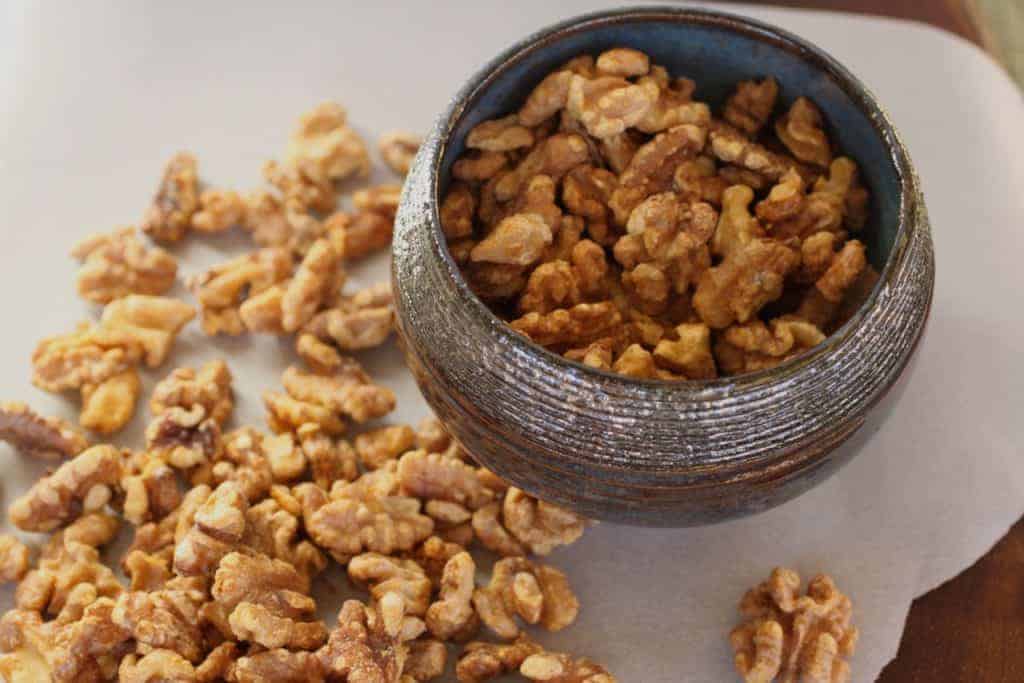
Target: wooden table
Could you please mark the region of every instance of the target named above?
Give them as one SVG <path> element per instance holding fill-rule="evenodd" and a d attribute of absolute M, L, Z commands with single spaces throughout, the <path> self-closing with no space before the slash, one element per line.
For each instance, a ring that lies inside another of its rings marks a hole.
<path fill-rule="evenodd" d="M 973 566 L 952 580 L 914 601 L 908 616 L 898 655 L 882 672 L 878 683 L 926 682 L 931 683 L 1019 683 L 1024 681 L 1024 522 L 1022 518 L 993 549 Z M 978 21 L 971 0 L 817 0 L 767 0 L 766 4 L 794 7 L 848 11 L 924 21 L 953 32 L 985 48 L 989 45 L 984 25 Z"/>

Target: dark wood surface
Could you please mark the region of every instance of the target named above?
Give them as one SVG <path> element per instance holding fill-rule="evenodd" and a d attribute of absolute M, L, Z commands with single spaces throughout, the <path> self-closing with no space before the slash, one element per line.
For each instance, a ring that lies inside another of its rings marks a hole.
<path fill-rule="evenodd" d="M 882 672 L 878 683 L 926 682 L 931 683 L 1024 683 L 1024 520 L 1020 520 L 992 550 L 965 572 L 913 602 L 897 656 Z M 918 20 L 944 28 L 984 47 L 987 43 L 985 27 L 978 19 L 970 0 L 770 0 L 764 4 L 793 7 L 840 10 Z"/>

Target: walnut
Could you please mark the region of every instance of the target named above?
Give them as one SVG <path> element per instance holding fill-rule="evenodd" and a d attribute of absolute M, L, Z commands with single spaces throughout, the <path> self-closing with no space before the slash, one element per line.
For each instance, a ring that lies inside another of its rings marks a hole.
<path fill-rule="evenodd" d="M 666 339 L 659 342 L 653 352 L 654 361 L 659 366 L 680 374 L 690 379 L 711 379 L 717 377 L 715 362 L 711 352 L 711 330 L 705 323 L 682 323 L 674 329 L 679 339 L 673 340 Z"/>
<path fill-rule="evenodd" d="M 199 199 L 200 209 L 191 217 L 191 227 L 196 231 L 204 233 L 216 233 L 223 232 L 243 222 L 246 211 L 246 203 L 238 193 L 228 190 L 207 190 L 202 192 Z"/>
<path fill-rule="evenodd" d="M 409 643 L 409 653 L 403 668 L 403 679 L 410 678 L 417 682 L 433 680 L 442 676 L 445 671 L 447 660 L 447 649 L 441 641 L 430 638 L 420 638 Z"/>
<path fill-rule="evenodd" d="M 155 649 L 140 657 L 134 654 L 126 655 L 119 666 L 118 673 L 118 680 L 122 683 L 193 683 L 197 680 L 195 668 L 191 662 L 174 651 L 166 649 Z"/>
<path fill-rule="evenodd" d="M 532 146 L 534 142 L 533 134 L 528 128 L 518 122 L 517 116 L 513 114 L 502 118 L 485 121 L 479 124 L 469 131 L 466 138 L 466 146 L 472 149 L 477 149 L 490 152 L 506 152 L 519 148 Z"/>
<path fill-rule="evenodd" d="M 152 453 L 160 455 L 171 465 L 179 469 L 184 469 L 208 463 L 217 458 L 222 447 L 221 431 L 217 422 L 211 418 L 207 418 L 204 406 L 195 403 L 189 411 L 174 405 L 155 417 L 146 428 L 147 449 Z"/>
<path fill-rule="evenodd" d="M 151 412 L 155 415 L 161 414 L 176 406 L 190 411 L 195 404 L 202 406 L 205 416 L 222 425 L 230 417 L 233 407 L 232 376 L 226 363 L 222 360 L 216 360 L 205 363 L 198 371 L 185 367 L 177 368 L 155 386 L 149 404 Z"/>
<path fill-rule="evenodd" d="M 169 354 L 177 335 L 184 326 L 195 317 L 195 309 L 190 305 L 178 299 L 143 295 L 130 295 L 106 305 L 101 318 L 100 327 L 118 333 L 122 333 L 135 340 L 143 352 L 142 359 L 147 367 L 153 368 L 162 364 Z"/>
<path fill-rule="evenodd" d="M 344 108 L 334 102 L 324 102 L 303 115 L 290 138 L 285 156 L 287 164 L 316 172 L 317 176 L 333 181 L 339 181 L 352 176 L 365 177 L 369 171 L 369 158 L 365 143 L 354 130 L 347 126 L 347 115 Z"/>
<path fill-rule="evenodd" d="M 378 142 L 378 149 L 386 165 L 395 173 L 403 176 L 407 174 L 414 158 L 422 142 L 422 138 L 417 134 L 406 131 L 391 131 L 381 136 Z"/>
<path fill-rule="evenodd" d="M 473 596 L 473 603 L 480 618 L 494 633 L 503 638 L 514 639 L 520 631 L 515 619 L 516 614 L 528 624 L 539 624 L 549 631 L 561 630 L 573 622 L 578 614 L 579 604 L 568 583 L 567 576 L 553 567 L 533 563 L 523 558 L 507 557 L 495 563 L 488 586 L 476 589 Z"/>
<path fill-rule="evenodd" d="M 556 547 L 573 543 L 582 535 L 586 523 L 584 519 L 565 509 L 532 497 L 515 487 L 510 487 L 505 495 L 502 515 L 504 527 L 532 553 L 538 555 L 547 555 Z"/>
<path fill-rule="evenodd" d="M 460 504 L 474 510 L 492 501 L 493 492 L 483 486 L 476 474 L 475 468 L 454 456 L 441 453 L 428 453 L 422 449 L 405 453 L 398 461 L 397 472 L 400 485 L 403 492 L 421 499 L 440 500 Z"/>
<path fill-rule="evenodd" d="M 734 252 L 719 265 L 704 272 L 700 279 L 693 298 L 693 305 L 703 321 L 713 329 L 722 329 L 735 321 L 746 322 L 765 304 L 776 299 L 781 295 L 785 277 L 797 266 L 800 257 L 793 250 L 777 242 L 761 239 L 753 239 L 742 248 Z"/>
<path fill-rule="evenodd" d="M 233 683 L 322 683 L 324 679 L 320 662 L 316 654 L 305 651 L 293 651 L 285 649 L 273 649 L 247 655 L 238 659 L 231 667 L 227 679 Z"/>
<path fill-rule="evenodd" d="M 285 394 L 273 392 L 264 392 L 262 397 L 268 413 L 267 421 L 270 428 L 277 433 L 296 431 L 305 425 L 313 424 L 326 435 L 333 436 L 342 434 L 347 430 L 347 426 L 343 418 L 328 408 L 318 404 L 302 401 Z"/>
<path fill-rule="evenodd" d="M 343 351 L 363 350 L 381 345 L 389 338 L 393 329 L 394 305 L 389 283 L 380 283 L 358 291 L 351 295 L 343 297 L 334 307 L 318 313 L 303 330 L 325 341 L 331 341 Z"/>
<path fill-rule="evenodd" d="M 712 154 L 722 162 L 735 165 L 762 175 L 772 180 L 776 180 L 786 173 L 792 166 L 792 162 L 783 157 L 748 139 L 737 131 L 722 126 L 710 132 L 710 147 Z"/>
<path fill-rule="evenodd" d="M 536 126 L 552 116 L 565 107 L 573 74 L 571 70 L 559 70 L 548 75 L 533 89 L 517 115 L 518 121 L 525 126 Z"/>
<path fill-rule="evenodd" d="M 825 335 L 813 324 L 799 319 L 787 316 L 773 320 L 767 325 L 758 319 L 741 325 L 734 325 L 725 329 L 715 348 L 715 355 L 724 371 L 731 373 L 750 372 L 773 367 L 804 351 L 817 345 L 825 339 Z"/>
<path fill-rule="evenodd" d="M 325 568 L 326 560 L 321 552 L 310 541 L 300 538 L 300 522 L 298 517 L 302 509 L 286 510 L 275 499 L 266 499 L 252 506 L 245 513 L 246 518 L 245 531 L 241 541 L 244 546 L 269 557 L 284 561 L 292 565 L 306 580 L 311 579 Z"/>
<path fill-rule="evenodd" d="M 866 266 L 865 246 L 857 240 L 851 240 L 842 247 L 839 252 L 833 255 L 824 271 L 815 283 L 815 287 L 822 295 L 827 300 L 834 303 L 840 302 L 849 288 L 856 282 Z"/>
<path fill-rule="evenodd" d="M 811 101 L 804 97 L 799 97 L 793 103 L 788 111 L 775 122 L 776 133 L 785 146 L 798 159 L 822 167 L 828 167 L 832 160 L 830 144 L 824 131 L 821 113 Z"/>
<path fill-rule="evenodd" d="M 271 649 L 283 647 L 298 649 L 314 649 L 326 641 L 327 631 L 322 622 L 304 622 L 276 616 L 269 608 L 250 602 L 241 602 L 230 614 L 229 623 L 235 636 L 242 640 L 249 641 Z"/>
<path fill-rule="evenodd" d="M 259 554 L 253 555 L 232 552 L 222 558 L 216 572 L 211 592 L 218 605 L 229 615 L 228 622 L 234 637 L 258 643 L 268 648 L 287 647 L 297 649 L 315 649 L 327 638 L 326 630 L 321 622 L 310 621 L 315 611 L 315 603 L 307 594 L 309 581 L 288 563 Z"/>
<path fill-rule="evenodd" d="M 299 478 L 306 471 L 307 461 L 304 451 L 297 444 L 295 438 L 292 434 L 286 432 L 277 435 L 265 437 L 262 442 L 262 446 L 270 467 L 271 472 L 276 482 L 285 482 Z"/>
<path fill-rule="evenodd" d="M 246 515 L 249 505 L 240 486 L 234 482 L 223 482 L 216 488 L 195 512 L 188 529 L 181 539 L 177 541 L 174 552 L 174 569 L 183 576 L 212 575 L 223 558 L 239 545 L 246 528 Z M 178 522 L 190 522 L 186 519 Z"/>
<path fill-rule="evenodd" d="M 306 163 L 296 164 L 280 164 L 275 161 L 267 161 L 262 168 L 264 179 L 281 193 L 286 206 L 295 211 L 314 211 L 322 214 L 332 211 L 337 205 L 338 193 L 333 183 L 315 165 Z"/>
<path fill-rule="evenodd" d="M 774 108 L 779 89 L 777 83 L 774 78 L 769 77 L 759 81 L 742 81 L 737 84 L 735 92 L 728 98 L 723 109 L 723 117 L 727 122 L 747 135 L 751 137 L 755 136 L 767 122 Z"/>
<path fill-rule="evenodd" d="M 378 428 L 355 436 L 354 443 L 355 451 L 364 467 L 371 470 L 377 469 L 386 463 L 395 460 L 402 454 L 412 449 L 416 440 L 416 433 L 408 425 L 397 425 Z"/>
<path fill-rule="evenodd" d="M 670 82 L 667 74 L 662 67 L 654 67 L 651 74 L 638 79 L 637 84 L 657 94 L 655 101 L 645 114 L 636 124 L 637 130 L 647 133 L 658 133 L 682 124 L 691 124 L 703 127 L 708 125 L 711 117 L 709 107 L 701 102 L 693 102 L 692 97 L 695 86 L 694 82 L 683 77 Z"/>
<path fill-rule="evenodd" d="M 719 207 L 722 202 L 722 195 L 730 183 L 720 176 L 714 159 L 707 156 L 699 156 L 693 159 L 683 161 L 676 168 L 673 179 L 674 188 L 682 199 L 690 201 L 703 201 Z"/>
<path fill-rule="evenodd" d="M 521 675 L 531 681 L 538 681 L 546 683 L 616 683 L 616 679 L 602 667 L 585 658 L 577 659 L 567 654 L 546 652 L 529 655 L 521 664 L 519 670 Z"/>
<path fill-rule="evenodd" d="M 362 369 L 353 360 L 350 365 L 330 374 L 320 374 L 303 371 L 293 366 L 288 368 L 282 376 L 282 382 L 287 392 L 293 399 L 328 410 L 332 415 L 341 416 L 357 423 L 361 423 L 386 415 L 394 409 L 395 397 L 392 391 L 371 382 Z"/>
<path fill-rule="evenodd" d="M 52 536 L 40 555 L 37 568 L 28 572 L 15 591 L 15 603 L 18 608 L 59 616 L 64 614 L 64 621 L 74 621 L 81 617 L 81 610 L 88 603 L 100 597 L 115 597 L 124 590 L 111 570 L 101 562 L 97 546 L 109 543 L 117 531 L 118 525 L 116 517 L 94 513 L 80 518 L 63 530 Z"/>
<path fill-rule="evenodd" d="M 136 402 L 141 391 L 141 383 L 138 372 L 133 368 L 108 378 L 96 385 L 89 384 L 82 386 L 82 409 L 78 420 L 82 426 L 100 434 L 111 434 L 118 431 L 128 423 L 134 414 Z"/>
<path fill-rule="evenodd" d="M 587 220 L 587 229 L 591 235 L 612 234 L 608 225 L 611 221 L 611 213 L 608 207 L 608 203 L 618 184 L 618 178 L 609 171 L 589 165 L 581 165 L 571 170 L 563 180 L 562 200 L 568 211 Z"/>
<path fill-rule="evenodd" d="M 20 581 L 28 571 L 30 552 L 26 546 L 13 536 L 8 534 L 0 534 L 0 582 Z"/>
<path fill-rule="evenodd" d="M 619 186 L 612 194 L 609 204 L 617 224 L 625 226 L 633 209 L 650 195 L 671 189 L 676 166 L 683 161 L 694 158 L 704 146 L 707 134 L 703 128 L 689 124 L 681 124 L 658 134 L 648 142 L 638 147 L 620 176 Z"/>
<path fill-rule="evenodd" d="M 60 392 L 73 389 L 79 390 L 86 385 L 95 385 L 135 366 L 141 361 L 144 351 L 137 338 L 126 331 L 89 323 L 84 323 L 72 332 L 45 338 L 39 342 L 32 356 L 33 370 L 32 383 L 41 389 L 51 392 Z"/>
<path fill-rule="evenodd" d="M 805 596 L 799 595 L 801 581 L 797 572 L 777 567 L 768 579 L 746 593 L 740 604 L 740 612 L 747 620 L 732 631 L 729 638 L 735 653 L 736 668 L 745 681 L 795 680 L 831 683 L 850 680 L 849 666 L 844 657 L 852 657 L 859 632 L 851 623 L 852 606 L 849 598 L 839 591 L 830 577 L 823 575 L 814 576 L 808 584 Z"/>
<path fill-rule="evenodd" d="M 430 579 L 435 589 L 440 589 L 444 567 L 451 558 L 465 550 L 463 546 L 457 543 L 446 540 L 437 535 L 432 535 L 415 548 L 410 555 L 423 570 Z"/>
<path fill-rule="evenodd" d="M 315 240 L 325 236 L 326 230 L 324 223 L 308 213 L 298 200 L 283 201 L 271 193 L 260 191 L 256 191 L 245 196 L 245 212 L 242 223 L 243 228 L 251 233 L 254 241 L 260 246 L 281 248 L 299 255 L 303 254 Z"/>
<path fill-rule="evenodd" d="M 411 615 L 422 616 L 427 613 L 432 591 L 432 584 L 422 568 L 413 560 L 393 558 L 372 552 L 358 554 L 349 561 L 347 569 L 349 577 L 357 583 L 369 586 L 370 593 L 374 600 L 379 600 L 389 593 L 399 594 L 405 602 L 405 612 Z"/>
<path fill-rule="evenodd" d="M 642 52 L 631 48 L 620 47 L 604 51 L 596 58 L 596 69 L 603 74 L 627 78 L 646 75 L 651 65 L 648 56 Z"/>
<path fill-rule="evenodd" d="M 57 619 L 43 624 L 39 613 L 23 610 L 12 610 L 3 617 L 3 628 L 10 635 L 9 654 L 0 657 L 0 673 L 6 680 L 49 681 L 56 683 L 68 683 L 111 680 L 117 673 L 118 662 L 128 649 L 127 634 L 110 620 L 113 603 L 109 598 L 100 598 L 92 601 L 70 620 Z"/>
<path fill-rule="evenodd" d="M 565 110 L 574 118 L 582 123 L 590 135 L 598 139 L 621 134 L 625 129 L 636 125 L 647 114 L 658 98 L 658 89 L 656 85 L 647 83 L 632 83 L 621 77 L 608 75 L 591 79 L 578 75 L 573 75 L 570 81 Z"/>
<path fill-rule="evenodd" d="M 57 461 L 77 455 L 89 446 L 89 440 L 70 423 L 58 417 L 44 417 L 36 413 L 26 404 L 19 402 L 0 402 L 0 439 L 6 441 L 20 453 L 35 458 L 48 461 Z"/>
<path fill-rule="evenodd" d="M 343 680 L 398 681 L 409 653 L 407 642 L 413 640 L 424 631 L 422 621 L 405 615 L 405 602 L 399 595 L 393 593 L 384 595 L 372 608 L 354 600 L 346 601 L 338 614 L 338 625 L 331 633 L 328 643 L 317 654 L 324 670 L 331 676 L 339 677 Z"/>
<path fill-rule="evenodd" d="M 199 207 L 199 198 L 197 164 L 195 157 L 187 152 L 179 152 L 168 162 L 156 195 L 144 216 L 141 226 L 143 231 L 158 241 L 167 242 L 176 242 L 181 240 L 188 231 L 192 217 Z"/>
<path fill-rule="evenodd" d="M 386 555 L 399 551 L 411 550 L 416 544 L 432 534 L 434 523 L 430 518 L 422 514 L 420 501 L 414 498 L 397 495 L 397 482 L 392 472 L 382 469 L 364 475 L 351 484 L 333 489 L 330 500 L 323 500 L 321 506 L 307 510 L 304 505 L 305 528 L 317 544 L 326 550 L 343 565 L 352 557 L 366 551 L 378 552 Z M 378 481 L 372 474 L 388 474 L 388 484 L 378 489 L 372 485 Z"/>
<path fill-rule="evenodd" d="M 613 371 L 623 375 L 640 379 L 653 379 L 658 377 L 653 355 L 639 344 L 630 344 L 615 360 L 612 367 Z"/>
<path fill-rule="evenodd" d="M 453 445 L 453 440 L 443 423 L 435 416 L 431 415 L 422 419 L 418 424 L 415 433 L 415 447 L 430 452 L 445 452 Z"/>
<path fill-rule="evenodd" d="M 765 236 L 765 232 L 755 217 L 750 214 L 748 207 L 754 196 L 753 190 L 743 185 L 736 185 L 726 189 L 722 196 L 722 208 L 715 231 L 710 243 L 712 253 L 717 256 L 726 257 L 730 254 L 740 250 L 753 239 Z"/>
<path fill-rule="evenodd" d="M 519 163 L 514 169 L 500 177 L 494 188 L 496 198 L 500 201 L 508 201 L 518 196 L 522 187 L 532 178 L 537 175 L 547 175 L 557 182 L 563 175 L 574 167 L 587 161 L 590 155 L 588 143 L 581 135 L 560 133 L 547 138 L 535 146 Z"/>
<path fill-rule="evenodd" d="M 152 592 L 125 592 L 118 597 L 111 616 L 113 622 L 125 630 L 140 644 L 150 648 L 171 650 L 192 663 L 199 661 L 204 653 L 203 637 L 200 626 L 199 610 L 206 597 L 205 590 L 199 590 L 180 579 L 174 579 L 162 588 Z"/>
<path fill-rule="evenodd" d="M 447 240 L 454 240 L 471 236 L 473 232 L 473 217 L 476 207 L 476 199 L 470 187 L 464 183 L 456 181 L 452 183 L 441 204 L 439 212 L 442 229 Z"/>
<path fill-rule="evenodd" d="M 467 644 L 456 666 L 456 675 L 459 683 L 480 683 L 517 670 L 526 658 L 543 651 L 540 645 L 532 641 L 524 634 L 520 634 L 515 641 L 505 644 L 500 644 L 476 641 Z"/>
<path fill-rule="evenodd" d="M 13 502 L 9 509 L 9 516 L 12 523 L 20 529 L 27 531 L 48 532 L 76 518 L 84 512 L 90 512 L 100 509 L 110 500 L 112 487 L 119 481 L 121 473 L 121 454 L 113 446 L 101 445 L 90 448 L 63 464 L 52 474 L 37 481 L 29 491 Z"/>
<path fill-rule="evenodd" d="M 288 250 L 274 247 L 262 249 L 215 266 L 200 274 L 187 280 L 200 306 L 202 329 L 207 334 L 241 334 L 244 329 L 239 314 L 239 308 L 248 298 L 253 297 L 288 279 L 292 271 L 292 258 Z"/>
<path fill-rule="evenodd" d="M 772 235 L 782 239 L 790 237 L 804 238 L 808 235 L 823 231 L 841 233 L 846 225 L 848 200 L 857 192 L 857 166 L 853 161 L 845 157 L 839 157 L 832 162 L 827 176 L 822 176 L 816 180 L 811 191 L 805 198 L 799 211 L 789 219 L 775 223 L 772 227 Z"/>
<path fill-rule="evenodd" d="M 521 266 L 527 266 L 536 262 L 543 254 L 544 250 L 553 240 L 552 231 L 541 215 L 533 213 L 524 213 L 512 215 L 502 220 L 488 236 L 474 247 L 470 255 L 471 261 Z"/>
<path fill-rule="evenodd" d="M 358 477 L 357 453 L 348 442 L 342 440 L 334 441 L 315 424 L 304 424 L 297 430 L 300 446 L 310 466 L 311 475 L 314 483 L 324 489 L 329 489 L 336 481 L 352 481 Z"/>
<path fill-rule="evenodd" d="M 497 178 L 506 169 L 509 160 L 506 154 L 497 152 L 481 152 L 472 150 L 455 162 L 452 168 L 452 175 L 458 181 L 472 184 L 485 183 Z"/>
<path fill-rule="evenodd" d="M 546 314 L 530 313 L 511 322 L 511 326 L 517 331 L 543 346 L 571 345 L 576 346 L 582 345 L 605 336 L 622 322 L 621 314 L 612 302 L 599 302 L 597 303 L 582 303 L 567 309 L 557 309 Z"/>
<path fill-rule="evenodd" d="M 143 452 L 129 459 L 120 481 L 120 486 L 124 494 L 122 514 L 132 524 L 139 525 L 152 520 L 162 518 L 181 504 L 182 495 L 179 489 L 177 477 L 173 469 L 166 464 L 163 459 Z"/>
<path fill-rule="evenodd" d="M 502 511 L 502 505 L 499 501 L 484 506 L 474 512 L 472 519 L 472 526 L 476 536 L 485 547 L 502 556 L 523 556 L 527 553 L 524 547 L 502 524 L 500 518 Z"/>
<path fill-rule="evenodd" d="M 439 598 L 426 610 L 425 622 L 430 632 L 440 640 L 456 639 L 461 640 L 468 638 L 476 628 L 478 619 L 472 603 L 475 586 L 475 577 L 476 565 L 468 552 L 460 552 L 449 559 L 445 565 L 441 578 Z"/>
<path fill-rule="evenodd" d="M 342 278 L 344 273 L 339 271 L 340 263 L 340 256 L 328 240 L 319 240 L 310 248 L 284 292 L 281 303 L 283 329 L 288 332 L 294 332 L 310 320 L 334 288 L 340 289 L 339 272 Z"/>
<path fill-rule="evenodd" d="M 77 277 L 77 288 L 80 296 L 89 301 L 104 304 L 129 294 L 142 294 L 159 295 L 168 291 L 174 284 L 177 272 L 177 261 L 171 254 L 159 248 L 148 248 L 138 238 L 133 228 L 124 228 L 107 235 L 93 235 L 78 243 L 72 251 L 72 255 L 84 263 Z"/>

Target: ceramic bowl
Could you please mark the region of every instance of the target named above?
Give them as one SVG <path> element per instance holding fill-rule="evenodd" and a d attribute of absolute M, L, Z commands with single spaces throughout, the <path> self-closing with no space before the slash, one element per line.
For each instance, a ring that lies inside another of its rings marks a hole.
<path fill-rule="evenodd" d="M 884 408 L 873 410 L 905 369 L 925 326 L 935 280 L 932 242 L 920 187 L 908 154 L 883 109 L 851 73 L 821 49 L 781 29 L 738 16 L 687 8 L 663 7 L 608 11 L 584 16 L 545 28 L 501 53 L 469 79 L 431 130 L 407 179 L 396 224 L 393 269 L 399 335 L 409 365 L 429 403 L 463 446 L 481 463 L 528 492 L 594 518 L 641 525 L 676 526 L 705 524 L 757 512 L 781 503 L 820 483 L 865 446 L 838 448 L 870 419 L 881 420 Z M 854 317 L 820 345 L 771 370 L 709 381 L 640 381 L 583 366 L 548 351 L 512 331 L 471 292 L 447 250 L 437 214 L 453 161 L 463 152 L 465 133 L 479 122 L 514 111 L 543 76 L 579 53 L 596 54 L 615 45 L 640 48 L 674 74 L 685 74 L 698 82 L 696 98 L 718 107 L 738 80 L 771 75 L 780 83 L 780 110 L 801 94 L 810 97 L 825 113 L 831 138 L 857 162 L 872 196 L 868 227 L 860 237 L 868 243 L 869 259 L 882 274 L 878 285 Z"/>

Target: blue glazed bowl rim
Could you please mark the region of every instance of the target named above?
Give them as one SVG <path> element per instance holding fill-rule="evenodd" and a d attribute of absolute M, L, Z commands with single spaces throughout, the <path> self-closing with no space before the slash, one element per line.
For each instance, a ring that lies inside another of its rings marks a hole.
<path fill-rule="evenodd" d="M 726 12 L 700 8 L 653 5 L 602 10 L 576 16 L 545 27 L 516 42 L 486 63 L 467 80 L 435 123 L 432 139 L 437 141 L 429 168 L 432 199 L 430 203 L 432 240 L 458 290 L 460 299 L 467 302 L 520 352 L 543 354 L 555 365 L 617 383 L 650 385 L 659 389 L 689 393 L 706 390 L 711 393 L 766 385 L 797 374 L 849 338 L 874 306 L 905 258 L 912 233 L 917 227 L 915 216 L 920 193 L 916 173 L 898 133 L 872 92 L 849 70 L 820 47 L 789 31 L 762 21 Z M 867 117 L 883 143 L 897 175 L 899 208 L 896 235 L 877 282 L 870 294 L 848 321 L 819 344 L 772 368 L 736 375 L 703 380 L 638 379 L 586 365 L 551 351 L 516 332 L 500 318 L 472 291 L 450 252 L 440 226 L 441 167 L 458 123 L 502 73 L 530 55 L 569 34 L 582 33 L 601 26 L 638 21 L 660 21 L 704 25 L 744 34 L 792 53 L 829 77 Z"/>

